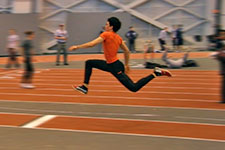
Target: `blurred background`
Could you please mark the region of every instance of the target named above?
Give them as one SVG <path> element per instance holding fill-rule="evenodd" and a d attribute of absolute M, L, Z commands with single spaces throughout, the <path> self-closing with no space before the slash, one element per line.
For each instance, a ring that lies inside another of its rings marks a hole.
<path fill-rule="evenodd" d="M 119 33 L 123 38 L 131 25 L 139 35 L 136 41 L 136 51 L 142 51 L 144 42 L 150 39 L 159 46 L 157 41 L 160 30 L 167 26 L 170 30 L 173 25 L 182 25 L 183 29 L 184 47 L 190 48 L 193 50 L 214 50 L 210 43 L 212 40 L 212 35 L 215 34 L 218 28 L 224 28 L 225 24 L 225 11 L 223 7 L 225 4 L 222 0 L 0 0 L 0 19 L 5 21 L 0 22 L 1 31 L 0 36 L 0 55 L 3 56 L 8 54 L 5 50 L 4 51 L 8 29 L 13 28 L 17 30 L 20 37 L 23 37 L 23 32 L 26 30 L 35 30 L 37 37 L 35 41 L 36 53 L 39 54 L 50 54 L 56 52 L 56 42 L 54 39 L 54 33 L 60 23 L 64 23 L 69 34 L 69 40 L 67 46 L 88 41 L 98 36 L 108 16 L 117 16 L 122 20 L 123 26 Z M 76 53 L 100 53 L 99 46 L 91 49 L 73 52 Z"/>

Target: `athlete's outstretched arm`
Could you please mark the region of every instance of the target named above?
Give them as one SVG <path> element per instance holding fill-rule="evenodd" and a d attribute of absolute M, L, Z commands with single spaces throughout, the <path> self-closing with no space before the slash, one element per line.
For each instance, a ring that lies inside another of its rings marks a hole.
<path fill-rule="evenodd" d="M 129 66 L 129 54 L 130 54 L 129 50 L 124 41 L 122 41 L 122 45 L 121 43 L 120 47 L 124 52 L 125 66 L 125 73 L 128 73 L 130 69 Z"/>
<path fill-rule="evenodd" d="M 93 47 L 98 44 L 103 42 L 105 40 L 103 38 L 99 37 L 89 42 L 79 45 L 74 45 L 69 48 L 70 52 L 71 51 L 79 49 L 88 48 Z"/>

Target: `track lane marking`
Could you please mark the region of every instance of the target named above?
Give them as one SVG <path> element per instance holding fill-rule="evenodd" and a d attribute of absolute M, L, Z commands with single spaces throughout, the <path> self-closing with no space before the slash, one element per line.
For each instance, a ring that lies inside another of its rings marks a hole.
<path fill-rule="evenodd" d="M 143 120 L 133 119 L 108 118 L 100 117 L 93 117 L 71 116 L 62 116 L 50 115 L 46 115 L 39 118 L 27 124 L 22 126 L 6 125 L 0 125 L 0 127 L 25 128 L 34 129 L 49 130 L 62 131 L 91 133 L 110 134 L 126 135 L 133 136 L 145 136 L 150 137 L 171 138 L 191 140 L 209 141 L 220 142 L 225 142 L 225 137 L 222 130 L 225 130 L 225 125 L 221 125 L 193 123 L 174 122 L 166 121 Z M 196 128 L 198 133 L 197 135 L 192 133 Z M 183 132 L 183 129 L 186 129 L 187 132 Z M 168 127 L 170 128 L 163 128 L 163 126 Z M 182 127 L 186 125 L 188 127 Z M 220 130 L 216 128 L 222 128 Z M 30 113 L 26 115 L 31 115 Z M 17 116 L 17 114 L 13 116 Z M 104 126 L 105 128 L 101 128 Z M 3 114 L 6 115 L 6 113 Z"/>
<path fill-rule="evenodd" d="M 56 118 L 58 116 L 56 115 L 45 115 L 32 121 L 20 127 L 25 128 L 34 128 L 51 120 L 52 119 Z"/>
<path fill-rule="evenodd" d="M 120 104 L 111 104 L 95 103 L 89 103 L 73 102 L 67 102 L 49 101 L 38 101 L 28 100 L 30 101 L 22 100 L 4 100 L 0 99 L 0 102 L 16 103 L 21 102 L 26 103 L 30 103 L 47 104 L 57 104 L 61 105 L 62 104 L 79 105 L 86 105 L 95 106 L 93 105 L 99 106 L 97 105 L 106 106 L 119 107 L 123 107 L 140 108 L 164 108 L 171 109 L 188 110 L 196 110 L 213 111 L 225 111 L 225 109 L 217 108 L 203 108 L 187 107 L 183 107 L 167 106 L 161 106 L 139 105 Z"/>
<path fill-rule="evenodd" d="M 62 129 L 77 130 L 92 131 L 109 132 L 135 134 L 170 136 L 193 138 L 197 138 L 211 140 L 221 140 L 225 141 L 225 135 L 222 133 L 225 133 L 225 125 L 213 125 L 209 124 L 191 123 L 187 123 L 159 121 L 151 121 L 153 120 L 145 121 L 147 120 L 121 119 L 104 118 L 84 117 L 74 117 L 76 116 L 70 117 L 59 116 L 37 127 L 38 128 L 55 128 Z"/>
<path fill-rule="evenodd" d="M 216 103 L 214 102 L 219 101 L 219 97 L 218 100 L 212 99 L 199 99 L 191 98 L 187 99 L 183 98 L 167 98 L 161 97 L 163 98 L 155 97 L 152 98 L 148 97 L 143 97 L 125 96 L 114 96 L 112 97 L 111 95 L 107 96 L 97 95 L 74 95 L 76 94 L 72 95 L 54 94 L 41 94 L 23 93 L 6 93 L 0 92 L 0 95 L 20 96 L 28 96 L 45 97 L 60 97 L 77 98 L 91 98 L 108 99 L 118 99 L 135 100 L 145 100 L 162 101 L 166 100 L 167 101 L 178 101 L 183 102 L 181 101 L 192 102 L 201 102 Z"/>

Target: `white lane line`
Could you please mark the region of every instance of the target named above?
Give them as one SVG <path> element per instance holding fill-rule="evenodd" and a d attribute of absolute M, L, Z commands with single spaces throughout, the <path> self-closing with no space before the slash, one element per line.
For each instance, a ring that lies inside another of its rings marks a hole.
<path fill-rule="evenodd" d="M 147 122 L 164 123 L 183 124 L 193 125 L 197 125 L 206 126 L 204 125 L 210 126 L 214 126 L 225 127 L 225 124 L 221 124 L 215 123 L 217 124 L 210 123 L 194 122 L 180 121 L 162 120 L 141 119 L 129 118 L 125 118 L 115 117 L 117 118 L 111 117 L 93 116 L 89 116 L 75 115 L 71 116 L 65 115 L 45 115 L 43 116 L 38 118 L 20 127 L 25 128 L 34 128 L 38 126 L 57 117 L 73 118 L 92 119 L 102 119 L 107 120 L 124 121 L 143 122 Z M 105 115 L 103 114 L 114 115 L 122 116 L 126 115 L 137 116 L 147 115 L 149 117 L 159 116 L 161 115 L 147 114 L 124 114 L 118 115 L 121 113 L 93 113 L 93 114 L 98 114 Z M 39 115 L 41 114 L 24 113 L 20 113 L 4 112 L 0 112 L 0 114 L 9 114 L 13 115 L 17 114 L 24 115 Z M 92 114 L 92 113 L 93 112 L 83 112 L 82 114 L 88 115 L 86 114 Z M 75 112 L 78 113 L 79 115 L 79 112 Z"/>
<path fill-rule="evenodd" d="M 13 79 L 16 78 L 8 75 L 3 75 L 5 76 L 1 76 L 0 79 Z"/>
<path fill-rule="evenodd" d="M 94 96 L 84 95 L 86 96 L 82 95 L 71 95 L 49 94 L 38 94 L 22 93 L 2 93 L 4 92 L 0 93 L 0 95 L 9 95 L 13 96 L 11 95 L 22 96 L 34 96 L 47 97 L 45 96 L 50 97 L 62 97 L 67 98 L 65 97 L 78 98 L 91 98 L 108 99 L 121 99 L 138 100 L 158 100 L 156 101 L 162 100 L 179 101 L 197 102 L 205 102 L 214 103 L 217 102 L 213 99 L 211 100 L 199 99 L 185 99 L 179 98 L 181 99 L 174 98 L 170 99 L 166 98 L 157 98 L 141 97 L 137 97 L 129 96 L 131 97 L 123 96 L 125 97 L 121 96 Z"/>
<path fill-rule="evenodd" d="M 10 74 L 14 72 L 18 72 L 18 70 L 9 70 L 11 71 L 2 72 L 1 71 L 0 76 L 1 74 L 0 79 L 14 79 L 14 77 L 11 77 Z"/>
<path fill-rule="evenodd" d="M 219 71 L 215 70 L 211 71 L 207 71 L 191 70 L 182 70 L 178 71 L 170 70 L 173 74 L 182 75 L 189 75 L 196 76 L 194 75 L 202 76 L 206 76 L 213 75 L 220 76 L 219 73 Z M 84 68 L 80 69 L 70 69 L 72 68 L 64 69 L 66 68 L 62 69 L 63 68 L 59 69 L 52 69 L 50 68 L 48 73 L 55 74 L 64 74 L 64 75 L 68 73 L 83 73 L 85 71 Z M 152 69 L 133 69 L 132 72 L 132 74 L 139 75 L 143 75 L 143 72 L 148 72 L 150 73 L 154 70 Z M 107 72 L 106 72 L 95 70 L 94 72 L 96 75 L 107 74 Z"/>
<path fill-rule="evenodd" d="M 14 72 L 18 72 L 18 70 L 9 70 L 11 71 L 1 72 L 0 71 L 0 75 L 3 75 Z"/>
<path fill-rule="evenodd" d="M 200 89 L 205 90 L 203 89 L 212 90 L 218 90 L 220 89 L 219 85 L 218 88 L 214 88 L 202 87 L 188 87 L 172 86 L 161 86 L 151 85 L 147 85 L 143 88 L 148 89 L 156 88 L 167 89 L 194 89 L 192 90 L 196 89 Z M 52 87 L 52 86 L 69 87 L 71 90 L 71 84 L 73 83 L 65 84 L 61 84 L 55 83 L 57 84 L 51 83 L 35 83 L 35 85 L 46 86 L 46 85 Z M 115 88 L 120 87 L 120 88 L 124 86 L 117 84 L 119 85 L 103 85 L 97 84 L 93 84 L 89 86 L 92 87 L 110 87 L 114 88 L 115 86 Z M 13 85 L 18 85 L 18 83 L 12 82 L 0 82 L 0 86 L 2 84 L 6 85 L 4 84 Z M 2 88 L 4 88 L 3 86 Z"/>
<path fill-rule="evenodd" d="M 218 85 L 219 87 L 220 83 L 219 80 L 217 83 L 213 82 L 207 82 L 209 83 L 203 82 L 205 83 L 201 82 L 193 82 L 195 81 L 191 82 L 192 81 L 186 82 L 180 82 L 171 80 L 169 81 L 164 81 L 166 82 L 160 81 L 154 81 L 150 83 L 159 84 L 175 85 L 183 84 L 184 86 L 185 84 L 188 85 L 208 85 L 212 86 L 213 85 Z M 37 81 L 42 82 L 65 82 L 63 83 L 68 84 L 67 82 L 72 83 L 81 83 L 82 80 L 65 80 L 49 79 L 35 79 L 36 83 Z M 112 80 L 91 80 L 92 83 L 114 83 L 119 84 L 119 82 L 114 79 Z M 21 80 L 17 79 L 14 79 L 14 80 L 19 82 Z"/>
<path fill-rule="evenodd" d="M 142 122 L 147 122 L 164 123 L 182 124 L 194 125 L 198 125 L 205 126 L 205 125 L 210 126 L 216 126 L 225 127 L 225 124 L 220 124 L 204 123 L 194 122 L 180 121 L 176 121 L 158 120 L 151 120 L 141 119 L 137 119 L 131 118 L 133 119 L 128 118 L 124 118 L 116 117 L 117 118 L 110 117 L 92 116 L 82 116 L 75 115 L 71 116 L 65 115 L 45 115 L 43 116 L 38 118 L 20 127 L 25 128 L 34 128 L 40 125 L 57 117 L 74 118 L 91 119 L 102 119 L 107 120 L 124 121 Z M 14 114 L 31 115 L 40 115 L 40 114 L 22 113 L 16 113 L 0 112 L 0 114 L 9 114 L 16 115 Z M 160 115 L 148 114 L 148 116 L 158 116 Z M 143 115 L 143 114 L 129 114 L 132 115 Z M 91 112 L 87 112 L 85 113 L 90 113 Z M 118 114 L 120 113 L 116 113 L 117 115 Z M 83 112 L 84 115 L 85 112 Z M 116 115 L 113 113 L 112 114 Z M 105 114 L 104 112 L 103 114 Z M 110 114 L 111 116 L 111 112 Z"/>
<path fill-rule="evenodd" d="M 175 79 L 178 80 L 206 80 L 206 79 L 216 81 L 220 79 L 220 76 L 214 76 L 210 75 L 213 77 L 198 76 L 194 77 L 196 76 L 178 76 L 174 75 L 172 79 L 169 80 Z M 36 76 L 38 77 L 36 78 L 51 78 L 51 77 L 63 79 L 79 79 L 83 77 L 83 75 L 78 75 L 74 76 L 65 74 L 66 75 L 53 75 L 55 74 L 51 75 L 40 74 Z M 93 78 L 98 79 L 102 79 L 102 76 L 106 77 L 107 79 L 111 79 L 115 78 L 115 77 L 108 75 L 93 75 Z M 148 75 L 141 75 L 143 76 L 139 75 L 138 76 L 136 75 L 128 75 L 132 78 L 136 78 L 136 79 L 140 78 L 139 79 L 144 77 Z M 166 79 L 165 77 L 161 77 L 161 79 Z"/>
<path fill-rule="evenodd" d="M 20 127 L 25 128 L 34 128 L 48 121 L 57 117 L 56 115 L 47 115 L 43 116 L 37 119 L 22 126 Z"/>
<path fill-rule="evenodd" d="M 13 79 L 18 76 L 22 76 L 20 75 L 25 71 L 21 70 L 9 70 L 11 71 L 2 72 L 1 71 L 0 76 L 1 74 L 0 79 Z M 36 73 L 42 73 L 40 72 L 44 69 L 37 69 L 39 70 L 34 72 Z"/>
<path fill-rule="evenodd" d="M 81 133 L 98 134 L 115 135 L 130 136 L 147 137 L 159 138 L 174 139 L 184 140 L 201 141 L 205 141 L 216 142 L 220 142 L 224 143 L 225 141 L 225 140 L 221 140 L 205 138 L 196 138 L 188 137 L 174 136 L 170 135 L 172 136 L 161 135 L 147 134 L 143 134 L 127 133 L 114 132 L 102 131 L 98 131 L 82 130 L 77 130 L 67 129 L 51 128 L 37 127 L 39 128 L 34 128 L 32 129 L 39 130 L 55 131 L 70 132 L 77 132 Z"/>
<path fill-rule="evenodd" d="M 214 96 L 218 96 L 221 94 L 218 92 L 209 92 L 205 93 L 193 92 L 177 92 L 163 91 L 159 91 L 161 92 L 150 90 L 152 91 L 140 91 L 137 93 L 148 94 L 168 94 L 175 95 L 173 94 L 179 95 L 177 94 L 188 95 L 203 95 Z M 42 90 L 47 91 L 66 91 L 70 92 L 72 91 L 71 89 L 67 89 L 53 88 L 38 88 L 34 90 L 37 91 L 44 91 Z M 5 90 L 21 90 L 21 88 L 9 87 L 10 88 L 6 87 L 0 87 L 0 89 Z M 112 93 L 112 90 L 90 90 L 93 92 L 108 93 Z M 113 90 L 114 94 L 115 92 L 118 93 L 131 93 L 126 90 Z"/>
<path fill-rule="evenodd" d="M 66 129 L 54 128 L 49 128 L 40 127 L 36 128 L 31 128 L 29 129 L 38 130 L 53 131 L 70 132 L 86 133 L 91 134 L 97 134 L 114 135 L 130 136 L 147 137 L 158 138 L 175 139 L 184 140 L 201 141 L 205 141 L 216 142 L 220 142 L 224 143 L 225 141 L 225 140 L 221 140 L 205 138 L 195 138 L 187 137 L 171 136 L 162 135 L 144 134 L 127 133 L 111 132 L 97 131 L 81 130 Z M 0 125 L 0 127 L 7 128 L 19 128 L 16 126 L 4 125 Z"/>
<path fill-rule="evenodd" d="M 37 109 L 28 109 L 22 108 L 8 107 L 2 107 L 4 106 L 0 107 L 1 110 L 8 110 L 12 111 L 10 110 L 17 111 L 29 111 L 36 112 L 40 112 L 44 113 L 42 112 L 47 113 L 60 113 L 67 114 L 71 114 L 74 112 L 70 111 L 65 111 L 55 110 L 51 110 Z"/>
<path fill-rule="evenodd" d="M 220 124 L 204 123 L 195 122 L 175 121 L 159 120 L 149 120 L 141 119 L 137 119 L 131 118 L 133 119 L 125 118 L 118 118 L 120 117 L 114 118 L 104 117 L 100 117 L 94 116 L 96 117 L 88 116 L 78 116 L 74 115 L 74 116 L 59 115 L 60 117 L 71 118 L 75 118 L 90 119 L 101 119 L 108 120 L 123 121 L 141 122 L 149 122 L 162 123 L 166 123 L 181 124 L 195 125 L 199 125 L 203 126 L 207 125 L 208 126 L 214 126 L 225 127 L 225 124 Z"/>
<path fill-rule="evenodd" d="M 218 96 L 222 94 L 218 93 L 199 93 L 195 92 L 197 93 L 189 92 L 173 92 L 159 91 L 161 92 L 153 91 L 141 91 L 138 93 L 153 94 L 161 94 L 159 95 L 163 94 L 176 95 L 182 94 L 183 95 L 203 95 L 214 96 Z M 89 91 L 104 93 L 112 93 L 112 90 L 91 90 Z M 118 93 L 128 93 L 127 91 L 123 90 L 124 91 L 120 90 L 113 90 L 113 92 Z"/>
<path fill-rule="evenodd" d="M 46 115 L 37 119 L 35 119 L 35 121 L 32 121 L 32 122 L 28 123 L 25 125 L 22 126 L 28 126 L 29 127 L 30 125 L 29 124 L 31 124 L 33 127 L 36 127 L 39 126 L 40 124 L 36 126 L 34 126 L 35 124 L 34 122 L 39 121 L 43 121 L 45 120 L 48 121 L 56 117 L 78 118 L 87 118 L 87 119 L 94 118 L 94 119 L 105 119 L 105 120 L 145 121 L 145 122 L 177 123 L 177 124 L 192 124 L 192 125 L 209 125 L 209 126 L 223 126 L 224 128 L 225 124 L 219 124 L 219 123 L 207 123 L 207 122 L 198 122 L 196 121 L 173 121 L 173 120 L 166 120 L 164 119 L 162 120 L 162 119 L 159 120 L 159 119 L 154 119 L 154 120 L 151 120 L 151 119 L 138 119 L 138 118 L 120 118 L 118 116 L 123 116 L 126 117 L 126 116 L 131 116 L 131 117 L 160 117 L 161 115 L 158 115 L 158 114 L 143 114 L 143 113 L 134 113 L 134 114 L 131 113 L 99 113 L 99 112 L 80 112 L 79 110 L 78 112 L 72 112 L 77 115 Z M 186 118 L 186 119 L 196 119 L 197 120 L 215 121 L 225 121 L 224 119 L 214 119 L 214 118 L 185 117 L 185 116 L 174 116 L 174 118 Z M 34 114 L 34 113 L 18 113 L 18 112 L 14 113 L 13 112 L 0 112 L 0 114 L 11 114 L 11 115 L 20 114 L 20 115 L 39 115 L 40 116 L 41 114 Z M 86 115 L 94 115 L 94 116 L 86 116 Z M 103 116 L 110 116 L 110 117 L 103 117 Z M 111 116 L 117 116 L 116 118 L 115 117 L 111 117 Z M 95 115 L 101 115 L 101 116 L 95 116 Z M 44 111 L 44 112 L 48 112 L 48 111 Z M 39 111 L 42 112 L 42 110 Z"/>
<path fill-rule="evenodd" d="M 188 119 L 202 120 L 206 120 L 215 121 L 225 121 L 225 119 L 209 118 L 205 118 L 197 117 L 192 117 L 178 116 L 174 116 L 175 118 Z"/>
<path fill-rule="evenodd" d="M 136 114 L 122 113 L 109 113 L 105 112 L 107 113 L 93 112 L 74 112 L 81 115 L 99 115 L 114 116 L 125 116 L 140 117 L 154 117 L 159 116 L 161 115 L 151 114 Z"/>

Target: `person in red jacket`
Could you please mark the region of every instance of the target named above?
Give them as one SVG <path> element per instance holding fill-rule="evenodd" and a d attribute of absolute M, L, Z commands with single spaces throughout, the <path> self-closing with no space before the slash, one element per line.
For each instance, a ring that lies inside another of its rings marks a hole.
<path fill-rule="evenodd" d="M 101 60 L 95 59 L 87 60 L 85 63 L 85 76 L 84 80 L 83 85 L 77 87 L 73 85 L 72 88 L 84 94 L 88 94 L 88 86 L 92 72 L 92 69 L 95 68 L 108 72 L 109 72 L 114 76 L 128 89 L 133 92 L 136 92 L 153 79 L 158 76 L 167 76 L 171 77 L 173 75 L 167 70 L 162 69 L 158 68 L 155 68 L 153 73 L 141 79 L 135 83 L 129 78 L 127 74 L 129 70 L 129 50 L 126 45 L 122 39 L 116 32 L 120 29 L 121 25 L 121 23 L 119 19 L 115 17 L 110 17 L 107 21 L 105 25 L 105 32 L 104 32 L 97 38 L 91 41 L 84 44 L 71 46 L 69 49 L 70 51 L 79 49 L 92 47 L 98 44 L 103 43 L 104 55 L 106 60 Z M 118 59 L 117 54 L 117 53 L 120 47 L 124 52 L 125 58 L 125 65 Z"/>

